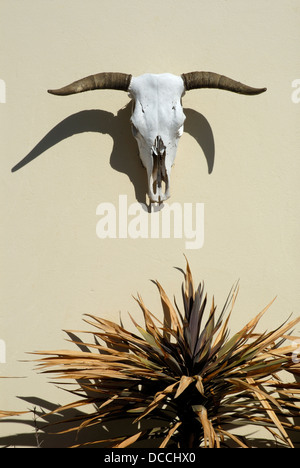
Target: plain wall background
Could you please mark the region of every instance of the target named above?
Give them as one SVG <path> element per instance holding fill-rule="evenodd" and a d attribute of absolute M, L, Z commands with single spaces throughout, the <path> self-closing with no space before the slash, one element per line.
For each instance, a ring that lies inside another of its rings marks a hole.
<path fill-rule="evenodd" d="M 300 0 L 213 0 L 126 0 L 85 0 L 26 0 L 0 0 L 0 77 L 6 84 L 5 101 L 0 103 L 1 207 L 1 260 L 0 337 L 6 343 L 6 363 L 0 363 L 0 376 L 18 377 L 0 380 L 0 410 L 24 410 L 43 400 L 50 405 L 69 402 L 70 396 L 50 383 L 49 377 L 37 374 L 28 352 L 70 347 L 62 330 L 90 328 L 82 322 L 84 312 L 118 320 L 120 310 L 124 321 L 129 326 L 127 311 L 140 318 L 133 296 L 139 291 L 152 313 L 160 314 L 158 292 L 149 279 L 158 279 L 170 296 L 180 298 L 182 276 L 175 267 L 184 268 L 187 254 L 196 283 L 204 279 L 209 298 L 213 295 L 221 308 L 233 283 L 240 279 L 240 293 L 231 322 L 232 331 L 242 326 L 277 295 L 277 299 L 262 323 L 262 328 L 275 328 L 292 314 L 299 315 L 299 195 L 300 105 L 292 101 L 292 81 L 300 77 L 299 38 Z M 103 71 L 117 71 L 139 75 L 146 72 L 179 74 L 196 70 L 215 71 L 256 87 L 267 87 L 269 91 L 259 96 L 248 97 L 217 90 L 197 90 L 188 92 L 182 100 L 187 115 L 186 130 L 181 139 L 172 175 L 170 203 L 205 203 L 205 239 L 203 249 L 185 250 L 185 239 L 99 239 L 96 235 L 96 207 L 103 202 L 111 202 L 117 207 L 120 193 L 128 196 L 128 204 L 141 200 L 146 189 L 146 174 L 139 161 L 137 146 L 130 129 L 130 100 L 125 92 L 100 91 L 62 98 L 49 95 L 47 89 L 60 87 L 84 76 Z M 10 437 L 15 434 L 32 434 L 32 427 L 22 422 L 26 417 L 0 424 L 1 441 L 26 445 L 26 436 Z M 14 172 L 10 170 L 26 157 L 24 165 Z"/>

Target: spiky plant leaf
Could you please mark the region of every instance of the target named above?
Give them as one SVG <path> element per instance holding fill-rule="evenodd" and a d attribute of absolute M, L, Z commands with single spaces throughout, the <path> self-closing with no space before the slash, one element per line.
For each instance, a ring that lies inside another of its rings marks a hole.
<path fill-rule="evenodd" d="M 1 410 L 0 408 L 0 419 L 3 419 L 8 417 L 17 416 L 24 414 L 28 414 L 30 412 L 28 411 L 9 411 Z M 0 379 L 6 379 L 10 377 L 0 376 Z"/>
<path fill-rule="evenodd" d="M 140 325 L 132 318 L 138 334 L 127 331 L 123 326 L 101 318 L 89 315 L 85 321 L 93 327 L 93 331 L 86 332 L 94 337 L 94 342 L 79 342 L 90 351 L 40 351 L 39 367 L 45 372 L 56 373 L 57 378 L 75 381 L 80 387 L 72 392 L 78 399 L 63 407 L 57 408 L 56 412 L 92 404 L 95 409 L 91 414 L 88 410 L 71 430 L 79 431 L 96 424 L 101 426 L 115 421 L 117 430 L 119 421 L 131 419 L 130 431 L 104 441 L 91 440 L 90 445 L 102 442 L 105 446 L 121 448 L 148 440 L 153 441 L 153 447 L 164 447 L 173 445 L 180 448 L 220 448 L 232 443 L 239 447 L 254 447 L 251 437 L 241 436 L 231 428 L 252 425 L 258 428 L 264 426 L 281 445 L 293 447 L 289 432 L 300 430 L 292 421 L 299 414 L 300 384 L 293 381 L 286 382 L 279 377 L 282 370 L 289 372 L 292 376 L 300 373 L 300 365 L 293 357 L 294 347 L 285 343 L 292 338 L 289 334 L 299 321 L 300 317 L 282 325 L 273 331 L 261 333 L 256 331 L 259 321 L 269 308 L 271 303 L 231 337 L 228 326 L 238 291 L 238 285 L 232 289 L 219 315 L 213 299 L 210 310 L 202 282 L 195 288 L 190 268 L 187 261 L 182 288 L 183 307 L 181 312 L 176 300 L 173 305 L 159 282 L 155 281 L 161 300 L 163 316 L 162 322 L 150 312 L 139 295 L 136 299 L 143 313 L 144 325 Z"/>

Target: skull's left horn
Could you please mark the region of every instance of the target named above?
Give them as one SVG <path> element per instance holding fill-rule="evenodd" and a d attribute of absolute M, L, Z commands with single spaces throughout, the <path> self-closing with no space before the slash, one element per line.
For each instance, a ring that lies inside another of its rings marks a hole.
<path fill-rule="evenodd" d="M 129 87 L 131 81 L 132 75 L 128 74 L 113 72 L 105 72 L 88 76 L 59 89 L 53 90 L 48 90 L 49 93 L 56 95 L 67 95 L 79 93 L 92 90 L 101 89 L 111 89 L 118 90 L 127 91 Z"/>
<path fill-rule="evenodd" d="M 241 94 L 250 95 L 254 95 L 259 94 L 265 92 L 267 88 L 254 88 L 217 73 L 200 71 L 196 71 L 180 75 L 184 82 L 185 88 L 187 91 L 189 90 L 201 88 L 214 88 L 221 89 Z"/>

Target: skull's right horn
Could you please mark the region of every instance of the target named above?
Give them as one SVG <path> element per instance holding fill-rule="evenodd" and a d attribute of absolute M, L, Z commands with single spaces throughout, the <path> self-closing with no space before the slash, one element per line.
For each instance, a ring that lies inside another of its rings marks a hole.
<path fill-rule="evenodd" d="M 101 89 L 111 89 L 127 91 L 129 87 L 131 81 L 132 75 L 128 74 L 113 72 L 105 72 L 88 76 L 59 89 L 52 90 L 48 90 L 49 93 L 56 95 L 67 95 L 79 93 L 92 90 Z"/>
<path fill-rule="evenodd" d="M 194 72 L 186 73 L 181 75 L 184 82 L 185 88 L 187 91 L 189 90 L 201 88 L 214 88 L 221 89 L 241 94 L 250 95 L 254 95 L 259 94 L 265 92 L 267 88 L 254 88 L 217 73 L 201 71 L 196 71 Z"/>

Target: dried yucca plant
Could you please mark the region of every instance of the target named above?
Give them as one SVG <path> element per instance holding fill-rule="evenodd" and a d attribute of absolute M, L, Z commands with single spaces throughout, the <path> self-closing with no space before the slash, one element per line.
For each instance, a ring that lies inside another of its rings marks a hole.
<path fill-rule="evenodd" d="M 29 412 L 27 411 L 9 411 L 1 410 L 0 408 L 0 419 L 2 419 L 14 416 L 18 416 L 23 414 L 27 414 Z M 9 378 L 9 377 L 0 376 L 0 379 L 4 379 Z"/>
<path fill-rule="evenodd" d="M 127 331 L 123 326 L 91 315 L 86 322 L 93 326 L 94 343 L 83 343 L 88 351 L 64 351 L 40 352 L 39 366 L 46 372 L 56 372 L 58 377 L 74 380 L 79 388 L 71 392 L 80 398 L 66 406 L 59 407 L 56 411 L 93 405 L 94 411 L 84 413 L 72 429 L 78 431 L 93 425 L 105 425 L 113 421 L 117 432 L 121 420 L 131 420 L 132 424 L 117 437 L 100 441 L 95 437 L 90 444 L 103 442 L 105 447 L 143 446 L 146 439 L 153 447 L 200 448 L 220 448 L 228 446 L 252 447 L 251 437 L 238 435 L 235 428 L 253 426 L 266 428 L 281 446 L 294 447 L 288 432 L 300 430 L 295 424 L 293 418 L 299 416 L 300 384 L 294 381 L 288 383 L 278 375 L 282 369 L 292 374 L 300 374 L 300 365 L 295 357 L 295 345 L 283 345 L 286 340 L 297 340 L 289 334 L 300 318 L 284 324 L 273 331 L 261 333 L 255 332 L 256 327 L 269 305 L 233 336 L 229 337 L 228 323 L 238 288 L 232 289 L 222 310 L 217 316 L 216 307 L 213 299 L 210 310 L 206 311 L 207 300 L 202 283 L 195 289 L 188 262 L 182 289 L 183 307 L 182 313 L 175 300 L 173 306 L 161 285 L 156 281 L 163 309 L 163 321 L 158 320 L 148 309 L 139 295 L 136 299 L 143 313 L 145 324 L 143 328 L 132 320 L 139 334 Z"/>
<path fill-rule="evenodd" d="M 9 417 L 14 416 L 19 416 L 19 415 L 28 413 L 28 411 L 21 412 L 11 411 L 6 411 L 0 410 L 0 419 Z"/>

